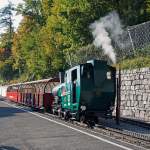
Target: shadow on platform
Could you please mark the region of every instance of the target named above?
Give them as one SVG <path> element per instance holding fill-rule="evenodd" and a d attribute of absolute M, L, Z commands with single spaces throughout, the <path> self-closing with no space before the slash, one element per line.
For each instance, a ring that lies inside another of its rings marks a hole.
<path fill-rule="evenodd" d="M 15 147 L 7 146 L 6 146 L 0 146 L 0 150 L 20 150 L 16 148 Z"/>
<path fill-rule="evenodd" d="M 16 108 L 10 107 L 0 107 L 0 119 L 2 117 L 6 117 L 15 116 L 15 114 L 19 113 L 23 113 L 25 112 Z M 1 149 L 0 148 L 0 150 L 1 150 Z"/>

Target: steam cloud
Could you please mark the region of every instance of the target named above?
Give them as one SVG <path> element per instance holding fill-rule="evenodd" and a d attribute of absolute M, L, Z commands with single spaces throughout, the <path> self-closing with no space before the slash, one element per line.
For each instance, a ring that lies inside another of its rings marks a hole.
<path fill-rule="evenodd" d="M 112 61 L 114 63 L 116 63 L 116 56 L 115 52 L 111 43 L 112 43 L 111 39 L 112 39 L 117 42 L 119 38 L 119 37 L 123 32 L 122 27 L 118 14 L 114 11 L 113 11 L 106 16 L 101 18 L 97 21 L 96 21 L 90 25 L 90 29 L 92 29 L 92 34 L 94 38 L 94 40 L 93 42 L 96 47 L 100 47 L 104 50 L 104 54 L 108 56 Z"/>

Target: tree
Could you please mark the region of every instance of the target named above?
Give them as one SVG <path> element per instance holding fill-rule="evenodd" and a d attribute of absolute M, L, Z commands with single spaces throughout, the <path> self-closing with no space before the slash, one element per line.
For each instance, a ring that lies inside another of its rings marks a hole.
<path fill-rule="evenodd" d="M 1 17 L 0 22 L 0 26 L 1 28 L 5 28 L 6 30 L 5 36 L 7 33 L 7 39 L 5 39 L 6 41 L 4 48 L 7 49 L 5 50 L 11 52 L 12 43 L 13 33 L 13 21 L 12 19 L 14 8 L 13 4 L 9 1 L 9 4 L 5 7 L 0 10 L 0 19 Z"/>
<path fill-rule="evenodd" d="M 16 76 L 17 78 L 17 70 L 14 70 L 13 67 L 13 63 L 14 59 L 11 57 L 8 58 L 8 59 L 3 62 L 0 62 L 0 71 L 1 69 L 0 74 L 0 78 L 1 76 L 3 80 L 8 81 L 9 81 L 15 78 Z"/>
<path fill-rule="evenodd" d="M 94 0 L 96 1 L 90 0 L 82 0 L 78 1 L 78 0 L 73 1 L 65 0 L 56 0 L 53 2 L 53 6 L 51 9 L 51 15 L 48 17 L 46 26 L 44 27 L 44 31 L 46 31 L 44 35 L 49 37 L 46 38 L 49 39 L 49 51 L 53 51 L 56 54 L 55 57 L 58 55 L 57 62 L 59 58 L 59 63 L 53 63 L 59 68 L 60 66 L 61 68 L 60 58 L 62 60 L 63 64 L 65 59 L 65 65 L 62 65 L 62 67 L 64 66 L 65 67 L 71 57 L 75 57 L 73 55 L 74 51 L 76 51 L 82 46 L 84 46 L 92 42 L 92 36 L 90 31 L 89 26 L 94 20 L 99 19 L 99 17 L 104 15 L 111 10 L 112 10 L 112 8 L 109 2 L 102 0 L 104 1 Z M 46 41 L 44 45 L 48 45 L 46 43 Z M 59 67 L 56 65 L 59 64 Z"/>
<path fill-rule="evenodd" d="M 29 17 L 35 20 L 35 22 L 42 26 L 43 25 L 47 22 L 46 21 L 44 15 L 44 11 L 46 10 L 43 10 L 42 5 L 43 1 L 39 0 L 24 0 L 24 4 L 20 4 L 18 5 L 17 10 L 18 14 L 22 14 L 24 16 Z"/>
<path fill-rule="evenodd" d="M 147 16 L 147 18 L 145 19 L 150 20 L 150 0 L 145 0 L 145 8 Z"/>
<path fill-rule="evenodd" d="M 14 7 L 10 1 L 9 0 L 9 4 L 5 7 L 1 9 L 0 10 L 0 28 L 6 29 L 5 30 L 5 32 L 0 35 L 0 50 L 1 48 L 0 55 L 0 63 L 1 61 L 0 70 L 0 77 L 4 79 L 2 80 L 8 80 L 13 79 L 13 78 L 16 74 L 16 73 L 13 69 L 13 58 L 11 57 L 12 47 L 12 41 L 14 32 L 13 25 L 13 21 L 12 17 L 13 15 Z M 11 74 L 12 73 L 14 74 Z"/>
<path fill-rule="evenodd" d="M 149 0 L 112 0 L 113 4 L 115 9 L 118 10 L 119 15 L 120 13 L 121 18 L 123 21 L 123 22 L 126 26 L 129 25 L 133 25 L 141 23 L 145 21 L 146 21 L 150 20 L 148 18 L 148 13 L 147 9 L 148 5 L 149 1 L 148 3 Z"/>
<path fill-rule="evenodd" d="M 93 22 L 104 16 L 111 11 L 116 10 L 119 14 L 125 25 L 131 25 L 139 23 L 148 20 L 150 13 L 150 0 L 109 0 L 111 1 L 105 0 L 24 0 L 24 4 L 19 5 L 17 8 L 18 13 L 23 14 L 23 19 L 14 35 L 13 39 L 12 54 L 11 60 L 12 70 L 17 71 L 16 75 L 20 74 L 19 75 L 21 79 L 25 80 L 29 79 L 34 80 L 41 78 L 45 78 L 51 76 L 57 72 L 61 69 L 66 69 L 70 65 L 72 60 L 76 60 L 81 58 L 75 57 L 76 52 L 80 51 L 80 48 L 84 47 L 83 48 L 92 43 L 93 39 L 89 26 Z M 2 61 L 4 64 L 3 70 L 8 71 L 5 67 L 9 68 L 7 60 L 11 57 L 3 55 L 5 51 L 5 47 L 8 40 L 10 30 L 7 30 L 7 32 L 1 36 L 0 43 L 0 58 Z M 6 58 L 2 60 L 1 56 Z"/>

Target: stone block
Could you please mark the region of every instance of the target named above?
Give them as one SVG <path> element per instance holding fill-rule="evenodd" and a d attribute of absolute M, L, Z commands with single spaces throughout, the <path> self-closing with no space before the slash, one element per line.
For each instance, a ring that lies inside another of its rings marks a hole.
<path fill-rule="evenodd" d="M 148 98 L 148 96 L 145 92 L 143 95 L 143 101 L 146 101 Z"/>
<path fill-rule="evenodd" d="M 145 89 L 145 93 L 150 93 L 150 89 L 146 90 Z"/>
<path fill-rule="evenodd" d="M 133 101 L 134 103 L 133 102 L 134 106 L 138 106 L 138 101 Z"/>
<path fill-rule="evenodd" d="M 150 74 L 145 74 L 144 77 L 146 79 L 150 79 Z"/>
<path fill-rule="evenodd" d="M 131 93 L 129 94 L 131 94 L 135 95 L 136 93 L 136 91 L 134 90 L 129 92 Z"/>
<path fill-rule="evenodd" d="M 131 86 L 135 86 L 136 82 L 134 79 L 131 84 L 133 85 Z"/>
<path fill-rule="evenodd" d="M 125 95 L 121 95 L 121 100 L 125 100 Z"/>
<path fill-rule="evenodd" d="M 125 90 L 125 86 L 121 86 L 121 90 Z"/>
<path fill-rule="evenodd" d="M 130 81 L 126 81 L 125 80 L 124 85 L 128 86 L 129 85 L 128 82 Z"/>
<path fill-rule="evenodd" d="M 130 100 L 130 99 L 129 95 L 126 95 L 125 99 L 126 101 Z"/>
<path fill-rule="evenodd" d="M 131 88 L 132 87 L 127 85 L 126 88 L 126 90 L 130 90 Z"/>
<path fill-rule="evenodd" d="M 122 110 L 122 115 L 125 116 L 126 116 L 126 110 Z"/>
<path fill-rule="evenodd" d="M 121 105 L 120 108 L 120 110 L 124 110 L 125 108 L 125 107 Z"/>
<path fill-rule="evenodd" d="M 125 109 L 126 110 L 130 109 L 129 108 L 126 104 Z"/>
<path fill-rule="evenodd" d="M 138 74 L 135 76 L 135 80 L 138 80 L 139 79 L 139 75 Z"/>
<path fill-rule="evenodd" d="M 140 111 L 140 118 L 144 119 L 145 115 L 145 111 Z"/>
<path fill-rule="evenodd" d="M 136 110 L 135 112 L 135 116 L 137 119 L 140 115 L 140 114 L 139 110 Z"/>
<path fill-rule="evenodd" d="M 125 75 L 124 80 L 128 80 L 128 77 L 126 76 Z"/>
<path fill-rule="evenodd" d="M 142 90 L 137 90 L 139 94 L 143 95 L 144 92 L 145 94 L 145 89 L 140 89 Z"/>
<path fill-rule="evenodd" d="M 134 101 L 132 100 L 130 104 L 131 107 L 135 106 L 134 105 Z"/>
<path fill-rule="evenodd" d="M 150 85 L 145 85 L 145 89 L 148 90 L 150 90 Z"/>
<path fill-rule="evenodd" d="M 135 87 L 133 86 L 131 86 L 131 90 L 135 90 Z"/>
<path fill-rule="evenodd" d="M 143 79 L 144 77 L 144 75 L 140 75 L 140 79 Z"/>
<path fill-rule="evenodd" d="M 129 102 L 131 101 L 127 101 L 127 106 L 129 107 L 131 103 Z"/>
<path fill-rule="evenodd" d="M 148 122 L 146 121 L 150 121 L 148 116 L 146 115 L 145 114 L 144 121 Z"/>
<path fill-rule="evenodd" d="M 134 100 L 134 95 L 132 94 L 130 94 L 130 100 Z"/>
<path fill-rule="evenodd" d="M 148 83 L 148 79 L 143 79 L 145 80 L 141 80 L 141 83 L 145 85 L 149 84 Z"/>
<path fill-rule="evenodd" d="M 147 101 L 143 101 L 143 104 L 146 105 L 147 103 Z"/>
<path fill-rule="evenodd" d="M 138 86 L 137 84 L 134 88 L 136 89 L 134 90 L 139 90 L 140 88 L 139 84 Z"/>
<path fill-rule="evenodd" d="M 138 105 L 140 108 L 144 108 L 143 101 L 138 101 Z"/>
<path fill-rule="evenodd" d="M 145 89 L 145 86 L 143 85 L 139 85 L 139 89 Z"/>

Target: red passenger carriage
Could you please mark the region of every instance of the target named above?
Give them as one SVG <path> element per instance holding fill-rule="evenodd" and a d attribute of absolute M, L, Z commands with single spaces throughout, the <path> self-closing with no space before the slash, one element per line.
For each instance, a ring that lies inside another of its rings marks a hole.
<path fill-rule="evenodd" d="M 16 84 L 15 84 L 8 86 L 7 93 L 7 98 L 8 98 L 12 101 L 17 103 L 32 107 L 32 108 L 36 109 L 40 109 L 51 110 L 52 105 L 54 98 L 52 94 L 52 91 L 53 87 L 60 83 L 58 78 L 49 78 L 51 79 L 46 79 L 29 82 L 22 83 Z"/>

